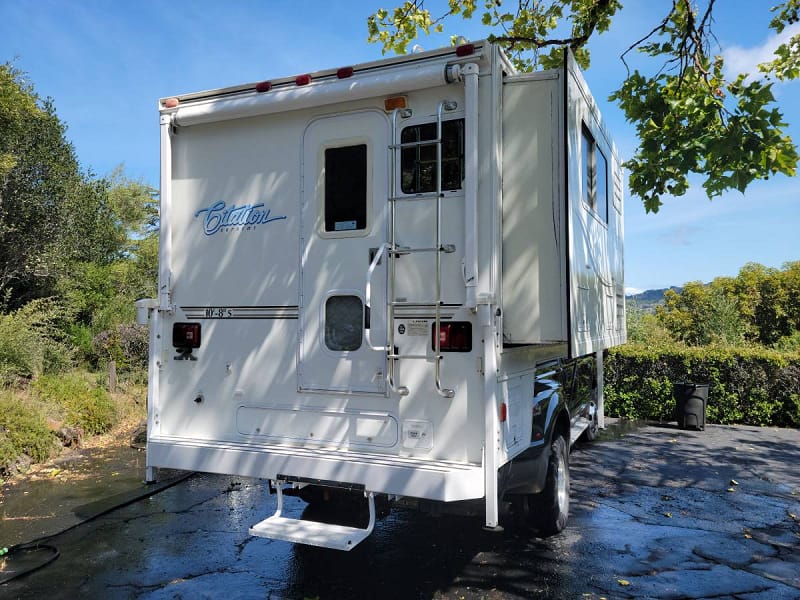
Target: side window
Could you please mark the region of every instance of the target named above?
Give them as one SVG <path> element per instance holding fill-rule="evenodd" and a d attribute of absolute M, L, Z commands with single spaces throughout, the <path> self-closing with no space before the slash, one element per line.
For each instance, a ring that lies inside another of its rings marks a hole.
<path fill-rule="evenodd" d="M 324 220 L 326 233 L 367 229 L 367 144 L 325 149 Z"/>
<path fill-rule="evenodd" d="M 606 157 L 598 147 L 594 138 L 584 123 L 581 129 L 581 144 L 583 199 L 584 203 L 600 217 L 603 222 L 608 223 L 608 163 Z"/>
<path fill-rule="evenodd" d="M 363 304 L 359 297 L 350 295 L 330 296 L 325 305 L 324 341 L 328 349 L 340 352 L 357 350 L 361 347 L 363 336 Z"/>
<path fill-rule="evenodd" d="M 435 142 L 403 148 L 401 152 L 401 188 L 403 193 L 412 194 L 436 191 L 438 174 L 436 167 L 437 148 Z M 461 189 L 464 176 L 464 119 L 457 119 L 442 122 L 442 191 Z M 425 123 L 404 128 L 401 133 L 401 143 L 405 144 L 430 140 L 436 140 L 437 130 L 436 123 Z"/>
<path fill-rule="evenodd" d="M 596 167 L 595 172 L 595 185 L 596 203 L 595 210 L 604 222 L 608 223 L 608 164 L 605 156 L 601 150 L 595 146 L 596 149 L 595 158 Z"/>

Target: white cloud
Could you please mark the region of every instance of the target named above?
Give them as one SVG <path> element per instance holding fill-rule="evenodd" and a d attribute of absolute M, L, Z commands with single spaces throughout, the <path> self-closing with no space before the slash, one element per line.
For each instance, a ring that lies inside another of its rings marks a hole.
<path fill-rule="evenodd" d="M 625 295 L 627 296 L 631 296 L 639 294 L 645 291 L 645 290 L 639 288 L 631 287 L 626 287 L 625 290 Z"/>
<path fill-rule="evenodd" d="M 763 44 L 747 48 L 739 46 L 733 46 L 722 52 L 725 62 L 726 78 L 733 79 L 740 73 L 758 74 L 758 64 L 773 60 L 775 50 L 782 44 L 786 43 L 791 37 L 800 34 L 800 23 L 795 23 L 786 28 L 779 34 L 771 34 Z"/>

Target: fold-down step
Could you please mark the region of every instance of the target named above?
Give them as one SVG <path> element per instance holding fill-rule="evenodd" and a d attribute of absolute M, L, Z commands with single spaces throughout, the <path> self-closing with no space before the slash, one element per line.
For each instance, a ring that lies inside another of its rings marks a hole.
<path fill-rule="evenodd" d="M 373 492 L 367 493 L 369 508 L 369 523 L 366 529 L 291 518 L 281 516 L 283 500 L 281 485 L 277 486 L 278 506 L 275 514 L 253 526 L 249 530 L 250 535 L 339 550 L 349 551 L 370 535 L 374 529 L 375 521 L 375 506 Z"/>

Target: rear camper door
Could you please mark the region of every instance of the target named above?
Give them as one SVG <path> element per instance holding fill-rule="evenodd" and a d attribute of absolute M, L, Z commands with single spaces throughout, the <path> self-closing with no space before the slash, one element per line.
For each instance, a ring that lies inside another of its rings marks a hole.
<path fill-rule="evenodd" d="M 307 127 L 303 135 L 302 166 L 302 200 L 301 279 L 299 371 L 300 390 L 384 394 L 386 390 L 386 351 L 371 349 L 364 328 L 369 325 L 372 344 L 376 346 L 386 344 L 386 258 L 380 261 L 371 276 L 371 311 L 366 309 L 366 289 L 367 273 L 372 259 L 387 239 L 386 221 L 387 189 L 387 150 L 389 142 L 389 124 L 384 112 L 364 111 L 315 119 Z"/>

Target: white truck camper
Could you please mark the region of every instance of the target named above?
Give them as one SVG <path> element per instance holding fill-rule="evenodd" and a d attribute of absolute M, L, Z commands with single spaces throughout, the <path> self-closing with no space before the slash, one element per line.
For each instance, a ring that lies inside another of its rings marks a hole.
<path fill-rule="evenodd" d="M 623 186 L 620 160 L 586 84 L 569 52 L 561 69 L 518 75 L 499 47 L 480 42 L 359 65 L 161 100 L 161 206 L 158 299 L 138 301 L 140 321 L 150 324 L 147 479 L 154 480 L 157 468 L 173 468 L 268 479 L 277 495 L 277 512 L 249 529 L 252 535 L 349 551 L 372 532 L 376 502 L 443 511 L 477 509 L 487 528 L 499 528 L 500 507 L 516 506 L 542 535 L 557 533 L 566 525 L 569 498 L 568 454 L 578 435 L 593 437 L 602 421 L 602 351 L 626 340 L 623 270 Z M 285 493 L 318 503 L 337 494 L 355 498 L 370 516 L 366 528 L 321 523 L 281 515 Z"/>

